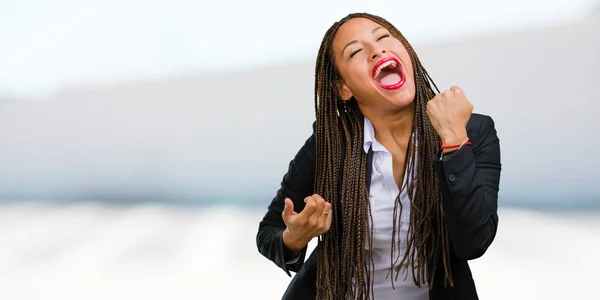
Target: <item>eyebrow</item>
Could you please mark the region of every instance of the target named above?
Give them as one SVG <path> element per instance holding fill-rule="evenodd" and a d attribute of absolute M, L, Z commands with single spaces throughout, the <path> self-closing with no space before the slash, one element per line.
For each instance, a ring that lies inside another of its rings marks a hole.
<path fill-rule="evenodd" d="M 345 46 L 341 52 L 342 57 L 343 55 L 343 54 L 346 48 L 351 45 L 359 42 L 357 40 L 353 40 L 351 41 L 347 44 Z M 372 30 L 372 33 L 374 33 L 379 30 L 381 29 L 385 29 L 381 26 L 377 27 Z"/>

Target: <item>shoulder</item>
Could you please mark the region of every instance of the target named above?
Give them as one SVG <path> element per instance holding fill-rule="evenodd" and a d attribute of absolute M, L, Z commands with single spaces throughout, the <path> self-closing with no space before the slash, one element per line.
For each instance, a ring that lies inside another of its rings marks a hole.
<path fill-rule="evenodd" d="M 312 125 L 312 131 L 310 135 L 305 141 L 303 145 L 300 149 L 295 158 L 297 161 L 298 159 L 305 160 L 313 160 L 315 159 L 316 147 L 317 142 L 316 141 L 316 134 L 317 130 L 316 125 L 316 120 Z"/>
<path fill-rule="evenodd" d="M 472 113 L 470 118 L 467 124 L 467 132 L 470 139 L 475 143 L 482 143 L 486 140 L 491 137 L 497 139 L 496 133 L 495 122 L 491 116 L 477 113 Z"/>
<path fill-rule="evenodd" d="M 467 131 L 470 133 L 475 133 L 476 136 L 487 131 L 495 129 L 495 122 L 491 116 L 477 113 L 472 113 L 470 118 L 467 124 Z"/>

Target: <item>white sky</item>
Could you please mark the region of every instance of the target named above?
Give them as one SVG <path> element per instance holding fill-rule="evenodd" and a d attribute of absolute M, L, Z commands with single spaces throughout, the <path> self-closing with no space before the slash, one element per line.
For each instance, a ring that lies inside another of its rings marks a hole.
<path fill-rule="evenodd" d="M 530 26 L 567 20 L 586 12 L 597 0 L 509 0 L 495 1 L 471 0 L 383 1 L 329 0 L 294 2 L 269 0 L 197 1 L 171 0 L 167 1 L 143 0 L 1 0 L 0 5 L 0 95 L 11 95 L 19 97 L 40 96 L 59 87 L 82 83 L 112 82 L 137 78 L 159 77 L 168 75 L 254 67 L 261 65 L 311 59 L 315 55 L 324 32 L 333 22 L 350 12 L 365 11 L 381 15 L 396 25 L 413 43 L 504 29 L 508 27 Z"/>

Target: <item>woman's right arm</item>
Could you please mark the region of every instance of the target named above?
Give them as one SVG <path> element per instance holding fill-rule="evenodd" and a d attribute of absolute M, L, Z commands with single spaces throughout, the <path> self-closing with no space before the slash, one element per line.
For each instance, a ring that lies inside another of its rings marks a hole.
<path fill-rule="evenodd" d="M 286 229 L 286 225 L 282 217 L 285 204 L 284 200 L 287 198 L 292 199 L 294 211 L 299 214 L 304 208 L 305 204 L 304 199 L 314 194 L 314 179 L 316 159 L 316 144 L 314 132 L 316 123 L 313 123 L 313 133 L 306 141 L 289 165 L 288 172 L 284 175 L 281 185 L 274 198 L 270 204 L 267 212 L 260 223 L 256 239 L 257 245 L 259 252 L 285 271 L 291 277 L 290 271 L 296 272 L 302 267 L 306 253 L 306 246 L 298 253 L 293 253 L 284 246 L 283 239 L 283 235 Z"/>

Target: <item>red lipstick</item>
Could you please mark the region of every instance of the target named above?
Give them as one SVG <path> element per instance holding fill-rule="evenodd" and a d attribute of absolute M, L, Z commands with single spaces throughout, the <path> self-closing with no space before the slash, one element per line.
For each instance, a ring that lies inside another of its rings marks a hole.
<path fill-rule="evenodd" d="M 406 81 L 406 77 L 405 73 L 404 68 L 400 61 L 394 57 L 386 57 L 377 62 L 373 68 L 372 73 L 372 77 L 375 82 L 381 87 L 388 90 L 393 90 L 400 89 L 404 85 Z M 384 84 L 378 81 L 376 77 L 387 68 L 386 72 L 396 72 L 400 76 L 400 80 L 396 83 L 392 84 Z M 389 66 L 395 64 L 395 69 L 389 71 Z M 386 64 L 381 70 L 379 68 Z"/>

